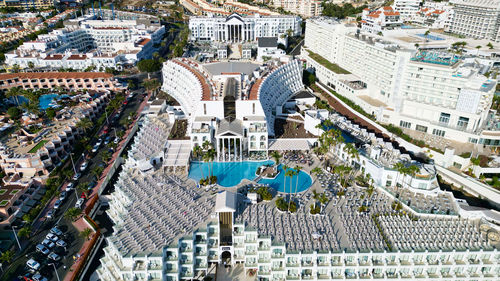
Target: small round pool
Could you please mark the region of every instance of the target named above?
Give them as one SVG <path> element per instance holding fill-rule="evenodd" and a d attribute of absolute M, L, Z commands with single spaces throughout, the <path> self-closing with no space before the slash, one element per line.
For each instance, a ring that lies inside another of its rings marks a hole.
<path fill-rule="evenodd" d="M 189 174 L 189 178 L 196 180 L 198 182 L 203 176 L 206 177 L 209 171 L 209 167 L 214 170 L 212 172 L 217 178 L 217 183 L 224 187 L 232 187 L 237 185 L 244 179 L 252 180 L 256 179 L 255 172 L 259 166 L 267 164 L 273 164 L 273 161 L 267 160 L 269 161 L 251 162 L 253 161 L 233 162 L 214 162 L 211 164 L 203 162 L 191 162 Z M 266 184 L 280 192 L 290 192 L 290 178 L 286 177 L 286 187 L 284 186 L 285 176 L 281 164 L 279 167 L 280 173 L 275 179 L 260 179 L 258 183 Z M 301 192 L 307 190 L 312 184 L 312 178 L 305 172 L 300 170 L 299 177 L 295 176 L 292 180 L 292 193 L 295 193 L 295 190 L 298 178 L 297 192 Z"/>

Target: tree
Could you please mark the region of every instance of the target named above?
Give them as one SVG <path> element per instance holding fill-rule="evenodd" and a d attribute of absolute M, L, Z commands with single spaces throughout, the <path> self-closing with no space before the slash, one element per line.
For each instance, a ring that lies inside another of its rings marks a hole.
<path fill-rule="evenodd" d="M 85 240 L 89 240 L 90 236 L 91 235 L 93 231 L 89 228 L 86 228 L 80 232 L 80 235 L 81 237 L 87 239 Z"/>
<path fill-rule="evenodd" d="M 48 119 L 53 120 L 55 118 L 56 114 L 56 110 L 53 108 L 47 108 L 45 112 Z"/>
<path fill-rule="evenodd" d="M 139 71 L 143 72 L 147 72 L 149 73 L 159 71 L 161 68 L 161 64 L 158 60 L 150 59 L 144 59 L 146 60 L 142 60 L 137 63 L 137 68 L 138 66 Z"/>
<path fill-rule="evenodd" d="M 494 47 L 492 43 L 490 42 L 486 45 L 489 49 L 493 49 Z"/>
<path fill-rule="evenodd" d="M 153 91 L 154 91 L 160 87 L 160 84 L 157 79 L 147 79 L 142 82 L 142 86 L 145 88 L 148 93 L 150 93 Z"/>
<path fill-rule="evenodd" d="M 277 151 L 272 151 L 271 153 L 271 157 L 273 158 L 275 162 L 275 163 L 276 168 L 279 164 L 280 160 L 280 158 L 283 156 Z"/>
<path fill-rule="evenodd" d="M 33 69 L 35 67 L 34 63 L 30 61 L 29 63 L 28 61 L 28 68 Z"/>
<path fill-rule="evenodd" d="M 14 120 L 18 120 L 19 119 L 21 115 L 21 111 L 16 107 L 10 107 L 7 111 L 8 116 L 9 114 L 10 119 Z"/>
<path fill-rule="evenodd" d="M 87 191 L 88 182 L 80 182 L 76 187 L 76 189 L 79 194 L 84 193 L 85 195 L 87 194 L 88 190 Z"/>
<path fill-rule="evenodd" d="M 74 221 L 82 212 L 83 211 L 79 208 L 78 208 L 72 207 L 74 208 L 70 208 L 65 212 L 64 217 L 69 220 Z"/>
<path fill-rule="evenodd" d="M 13 260 L 14 256 L 15 256 L 13 251 L 9 250 L 8 250 L 4 252 L 0 255 L 0 261 L 3 263 L 9 263 Z"/>
<path fill-rule="evenodd" d="M 83 130 L 85 132 L 89 129 L 93 127 L 93 123 L 88 119 L 90 118 L 85 117 L 76 123 L 76 127 Z"/>
<path fill-rule="evenodd" d="M 27 225 L 25 226 L 18 231 L 17 235 L 22 238 L 28 238 L 31 234 L 31 226 L 29 225 Z"/>
<path fill-rule="evenodd" d="M 287 172 L 287 170 L 290 168 L 286 165 L 283 165 L 284 178 L 283 187 L 283 192 L 286 193 L 286 178 L 288 177 Z"/>
<path fill-rule="evenodd" d="M 111 159 L 111 155 L 110 152 L 106 151 L 104 152 L 103 152 L 101 156 L 104 163 L 106 163 Z"/>
<path fill-rule="evenodd" d="M 295 169 L 297 177 L 297 179 L 295 189 L 295 195 L 297 194 L 298 186 L 300 172 L 302 168 L 303 167 L 297 166 L 296 165 Z"/>
<path fill-rule="evenodd" d="M 102 174 L 104 170 L 105 169 L 101 166 L 99 166 L 95 167 L 92 171 L 92 172 L 97 178 L 101 178 Z"/>

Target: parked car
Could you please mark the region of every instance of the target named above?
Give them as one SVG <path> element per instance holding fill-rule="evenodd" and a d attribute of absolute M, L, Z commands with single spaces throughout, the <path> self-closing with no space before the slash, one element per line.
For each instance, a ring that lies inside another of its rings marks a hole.
<path fill-rule="evenodd" d="M 46 246 L 42 244 L 38 244 L 36 247 L 36 251 L 41 253 L 45 255 L 47 255 L 51 252 L 50 251 Z"/>
<path fill-rule="evenodd" d="M 53 252 L 52 252 L 48 255 L 48 259 L 52 260 L 53 261 L 58 261 L 62 258 L 59 255 Z"/>
<path fill-rule="evenodd" d="M 26 263 L 26 264 L 28 267 L 29 268 L 36 271 L 37 270 L 41 267 L 40 263 L 39 263 L 36 261 L 32 259 L 29 259 Z"/>
<path fill-rule="evenodd" d="M 67 243 L 63 240 L 61 239 L 57 241 L 56 244 L 57 246 L 62 247 L 66 247 L 67 245 Z"/>
<path fill-rule="evenodd" d="M 56 227 L 53 227 L 50 231 L 50 233 L 52 233 L 58 236 L 62 236 L 63 234 L 63 232 Z"/>
<path fill-rule="evenodd" d="M 68 192 L 72 191 L 74 187 L 74 183 L 73 182 L 69 182 L 67 186 L 66 187 L 66 191 Z"/>
<path fill-rule="evenodd" d="M 110 143 L 111 139 L 111 137 L 109 136 L 107 136 L 104 141 L 105 146 L 106 145 Z"/>
<path fill-rule="evenodd" d="M 120 138 L 118 137 L 116 137 L 113 142 L 116 144 L 118 144 L 120 142 Z"/>
<path fill-rule="evenodd" d="M 75 181 L 78 180 L 81 176 L 81 174 L 77 172 L 78 173 L 75 173 L 72 179 Z"/>
<path fill-rule="evenodd" d="M 62 204 L 62 200 L 58 199 L 54 204 L 54 209 L 58 209 Z"/>
<path fill-rule="evenodd" d="M 52 233 L 50 233 L 46 235 L 46 239 L 48 239 L 53 242 L 57 242 L 59 240 L 58 236 Z"/>
<path fill-rule="evenodd" d="M 48 279 L 47 278 L 42 276 L 42 275 L 38 273 L 34 275 L 33 274 L 32 280 L 35 281 L 48 281 Z"/>
<path fill-rule="evenodd" d="M 56 210 L 52 209 L 48 211 L 46 215 L 47 220 L 48 219 L 52 219 L 54 216 L 56 212 Z"/>
<path fill-rule="evenodd" d="M 80 208 L 82 207 L 85 200 L 84 198 L 79 198 L 76 203 L 75 206 L 76 208 Z"/>
<path fill-rule="evenodd" d="M 80 170 L 81 172 L 85 171 L 88 166 L 88 162 L 86 161 L 84 162 L 80 165 Z"/>
<path fill-rule="evenodd" d="M 41 244 L 42 244 L 50 249 L 54 248 L 55 247 L 55 243 L 48 239 L 44 239 Z"/>
<path fill-rule="evenodd" d="M 97 145 L 93 145 L 95 146 L 92 148 L 92 153 L 96 153 L 99 148 L 99 145 L 95 144 Z"/>
<path fill-rule="evenodd" d="M 66 199 L 66 195 L 67 195 L 66 191 L 62 191 L 60 194 L 59 200 L 64 201 Z"/>
<path fill-rule="evenodd" d="M 95 179 L 96 178 L 92 179 L 89 183 L 87 187 L 88 190 L 92 190 L 97 184 L 97 180 Z"/>

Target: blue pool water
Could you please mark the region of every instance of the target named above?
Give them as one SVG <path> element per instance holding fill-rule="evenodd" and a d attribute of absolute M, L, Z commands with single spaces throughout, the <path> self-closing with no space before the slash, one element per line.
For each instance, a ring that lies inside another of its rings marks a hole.
<path fill-rule="evenodd" d="M 433 35 L 417 34 L 416 35 L 418 36 L 426 39 L 431 40 L 437 41 L 444 40 L 443 38 Z"/>
<path fill-rule="evenodd" d="M 230 187 L 235 186 L 241 182 L 241 180 L 246 179 L 252 180 L 256 178 L 255 173 L 259 166 L 267 164 L 273 164 L 273 162 L 269 160 L 270 161 L 252 162 L 248 161 L 240 162 L 214 162 L 212 167 L 214 176 L 217 176 L 217 183 L 224 187 Z M 199 181 L 202 177 L 202 173 L 201 170 L 203 170 L 203 176 L 207 177 L 209 169 L 209 163 L 197 162 L 192 162 L 190 167 L 189 178 Z M 282 169 L 282 165 L 279 166 L 280 174 L 274 179 L 261 179 L 259 183 L 267 184 L 278 191 L 283 192 L 284 188 L 283 184 L 284 178 L 284 173 Z M 297 192 L 301 192 L 309 188 L 312 183 L 311 177 L 303 171 L 300 171 L 298 178 Z M 297 179 L 296 175 L 292 181 L 292 186 L 294 193 Z M 289 192 L 290 184 L 290 179 L 286 178 L 286 184 L 287 192 Z"/>
<path fill-rule="evenodd" d="M 42 110 L 46 110 L 47 108 L 52 107 L 50 104 L 54 99 L 58 98 L 58 95 L 56 94 L 48 94 L 40 96 L 39 101 L 39 108 Z"/>

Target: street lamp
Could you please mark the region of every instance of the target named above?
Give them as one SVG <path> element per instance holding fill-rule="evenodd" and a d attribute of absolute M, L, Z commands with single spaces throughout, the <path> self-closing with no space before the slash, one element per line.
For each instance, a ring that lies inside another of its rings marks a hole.
<path fill-rule="evenodd" d="M 60 281 L 60 280 L 56 267 L 54 263 L 50 263 L 49 265 L 52 265 L 54 268 L 55 273 L 58 281 Z"/>
<path fill-rule="evenodd" d="M 74 162 L 72 157 L 72 153 L 69 153 L 69 154 L 73 168 L 75 175 L 77 173 Z"/>
<path fill-rule="evenodd" d="M 17 236 L 17 234 L 15 230 L 15 226 L 12 226 L 12 229 L 16 240 L 20 250 L 22 250 L 22 249 L 21 245 Z"/>

